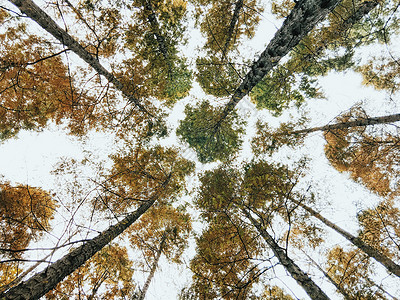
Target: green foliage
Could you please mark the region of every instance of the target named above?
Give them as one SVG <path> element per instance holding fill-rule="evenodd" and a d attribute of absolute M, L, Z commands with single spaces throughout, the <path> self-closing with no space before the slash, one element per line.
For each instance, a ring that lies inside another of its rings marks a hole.
<path fill-rule="evenodd" d="M 134 57 L 124 62 L 123 67 L 141 82 L 140 97 L 154 97 L 165 102 L 166 105 L 171 106 L 178 100 L 186 96 L 191 88 L 192 72 L 190 71 L 185 58 L 181 57 L 178 50 L 178 45 L 184 43 L 183 36 L 185 29 L 184 21 L 186 12 L 186 1 L 152 1 L 134 1 L 132 9 L 134 12 L 134 19 L 125 34 L 126 46 L 131 49 Z"/>
<path fill-rule="evenodd" d="M 315 98 L 321 98 L 322 96 L 315 84 L 316 80 L 306 75 L 302 75 L 297 88 L 296 85 L 297 80 L 295 75 L 288 69 L 283 66 L 276 68 L 264 77 L 262 81 L 257 84 L 250 93 L 251 100 L 256 104 L 258 109 L 267 108 L 275 116 L 279 116 L 283 110 L 289 108 L 291 103 L 294 103 L 298 108 L 306 99 Z"/>
<path fill-rule="evenodd" d="M 167 105 L 172 105 L 178 100 L 183 98 L 187 96 L 192 86 L 192 72 L 189 70 L 185 60 L 177 58 L 169 71 L 167 76 L 167 80 L 164 97 L 167 99 Z"/>
<path fill-rule="evenodd" d="M 256 126 L 257 133 L 252 142 L 252 150 L 254 154 L 259 155 L 265 153 L 271 155 L 282 147 L 287 146 L 293 148 L 300 146 L 304 140 L 304 134 L 291 134 L 295 127 L 296 126 L 300 126 L 306 122 L 307 118 L 301 118 L 297 124 L 290 122 L 280 124 L 279 128 L 273 129 L 266 123 L 264 123 L 259 120 L 257 121 Z"/>
<path fill-rule="evenodd" d="M 367 14 L 362 13 L 364 7 L 374 2 L 357 0 L 358 1 L 343 0 L 328 17 L 324 24 L 313 29 L 290 54 L 290 58 L 284 65 L 286 76 L 277 84 L 288 92 L 284 93 L 273 86 L 269 88 L 263 88 L 267 97 L 259 99 L 254 99 L 258 106 L 274 110 L 279 114 L 280 107 L 288 103 L 283 100 L 291 99 L 296 100 L 297 93 L 290 94 L 289 90 L 285 87 L 285 81 L 292 88 L 295 81 L 289 78 L 307 76 L 314 85 L 317 76 L 325 76 L 330 71 L 345 71 L 351 69 L 361 73 L 364 77 L 364 84 L 371 85 L 379 89 L 397 90 L 398 74 L 398 65 L 394 62 L 379 62 L 383 59 L 373 59 L 363 66 L 359 66 L 354 52 L 357 47 L 370 45 L 377 42 L 388 43 L 392 35 L 399 31 L 398 15 L 393 14 L 398 5 L 396 1 L 379 1 L 378 5 Z M 272 2 L 272 12 L 282 18 L 287 17 L 294 5 L 293 1 L 281 0 Z M 277 76 L 271 75 L 266 80 L 270 81 Z M 272 97 L 274 92 L 278 95 L 278 101 Z M 279 81 L 272 81 L 276 84 Z M 257 94 L 259 97 L 260 90 Z"/>
<path fill-rule="evenodd" d="M 200 177 L 201 187 L 198 192 L 195 204 L 202 209 L 202 217 L 206 220 L 211 221 L 218 215 L 226 211 L 232 212 L 235 211 L 237 203 L 240 199 L 240 193 L 238 193 L 241 181 L 239 179 L 241 175 L 239 171 L 227 166 L 220 166 L 220 167 L 211 171 L 207 171 Z"/>
<path fill-rule="evenodd" d="M 176 134 L 191 147 L 196 151 L 199 161 L 203 163 L 211 162 L 216 160 L 225 161 L 238 151 L 242 141 L 240 137 L 244 132 L 243 126 L 245 124 L 235 112 L 232 113 L 223 120 L 220 118 L 221 114 L 221 110 L 210 105 L 208 101 L 204 101 L 196 107 L 187 105 L 185 109 L 185 119 L 181 121 Z"/>
<path fill-rule="evenodd" d="M 240 84 L 240 71 L 236 70 L 232 65 L 222 61 L 215 57 L 211 56 L 206 58 L 202 57 L 197 58 L 196 62 L 197 70 L 196 76 L 198 82 L 204 91 L 208 94 L 218 97 L 222 97 L 231 95 Z"/>

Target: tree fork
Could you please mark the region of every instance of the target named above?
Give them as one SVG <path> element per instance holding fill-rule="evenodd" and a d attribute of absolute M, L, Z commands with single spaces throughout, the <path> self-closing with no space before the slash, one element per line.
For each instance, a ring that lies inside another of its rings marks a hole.
<path fill-rule="evenodd" d="M 279 246 L 276 242 L 262 226 L 259 222 L 256 221 L 246 209 L 241 209 L 246 216 L 256 228 L 269 246 L 279 261 L 297 282 L 306 292 L 312 300 L 328 300 L 330 299 L 312 279 L 296 265 L 294 261 L 288 257 L 286 251 Z"/>
<path fill-rule="evenodd" d="M 127 97 L 131 103 L 132 103 L 143 112 L 153 118 L 155 117 L 146 108 L 134 95 L 130 93 L 123 83 L 122 83 L 111 73 L 102 66 L 99 61 L 80 44 L 69 34 L 67 32 L 57 25 L 55 21 L 31 0 L 8 0 L 19 8 L 21 12 L 40 25 L 45 30 L 58 40 L 65 46 L 72 50 L 76 54 L 93 68 L 98 74 L 103 76 Z"/>
<path fill-rule="evenodd" d="M 143 204 L 135 211 L 129 214 L 122 220 L 116 224 L 111 226 L 107 229 L 91 240 L 86 242 L 82 245 L 50 265 L 43 271 L 31 277 L 31 278 L 6 292 L 0 295 L 0 300 L 11 300 L 34 299 L 38 299 L 54 288 L 60 282 L 67 276 L 76 270 L 95 254 L 108 244 L 144 214 L 156 201 L 158 197 L 157 193 Z M 163 183 L 160 187 L 162 189 L 167 185 L 170 179 L 171 174 Z"/>

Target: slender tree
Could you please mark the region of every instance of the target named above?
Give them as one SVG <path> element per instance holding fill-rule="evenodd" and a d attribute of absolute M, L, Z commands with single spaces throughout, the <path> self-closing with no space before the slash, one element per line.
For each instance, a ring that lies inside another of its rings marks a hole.
<path fill-rule="evenodd" d="M 311 299 L 329 299 L 329 297 L 323 292 L 319 286 L 315 284 L 311 278 L 303 271 L 301 270 L 293 260 L 289 258 L 285 250 L 279 246 L 269 233 L 262 227 L 261 223 L 252 217 L 250 213 L 247 209 L 243 209 L 242 211 L 250 221 L 257 229 L 266 242 L 280 262 L 291 275 L 297 282 L 307 293 Z"/>
<path fill-rule="evenodd" d="M 84 243 L 84 244 L 67 254 L 62 258 L 51 264 L 44 270 L 31 277 L 31 278 L 6 292 L 0 295 L 0 299 L 38 299 L 54 288 L 63 279 L 81 266 L 89 259 L 113 240 L 132 224 L 152 206 L 158 198 L 158 194 L 154 194 L 153 196 L 140 206 L 133 212 L 129 214 L 117 224 L 111 226 L 94 238 Z M 168 184 L 170 178 L 169 176 L 160 188 L 160 190 Z"/>
<path fill-rule="evenodd" d="M 249 220 L 252 225 L 247 227 L 241 224 L 242 232 L 246 230 L 250 232 L 256 231 L 266 243 L 280 263 L 307 293 L 313 299 L 329 299 L 326 295 L 310 277 L 305 272 L 301 270 L 293 260 L 289 258 L 286 250 L 279 246 L 272 236 L 264 229 L 265 224 L 270 224 L 276 215 L 280 213 L 284 214 L 284 202 L 289 192 L 290 187 L 288 180 L 289 172 L 283 166 L 279 168 L 264 162 L 259 162 L 246 165 L 244 175 L 239 171 L 229 167 L 222 167 L 217 169 L 212 172 L 206 172 L 201 179 L 202 185 L 196 204 L 203 210 L 203 217 L 211 223 L 221 222 L 228 218 L 234 220 L 240 220 L 243 218 Z M 263 225 L 252 216 L 249 210 L 255 211 L 262 219 Z M 242 241 L 247 241 L 251 234 L 246 234 Z M 202 252 L 206 253 L 207 249 Z M 248 245 L 248 241 L 244 246 Z"/>
<path fill-rule="evenodd" d="M 318 127 L 309 128 L 305 129 L 291 131 L 287 134 L 299 135 L 297 134 L 307 134 L 318 131 L 328 131 L 336 129 L 344 129 L 354 127 L 364 127 L 372 125 L 385 124 L 389 124 L 394 123 L 400 121 L 400 114 L 394 114 L 378 117 L 370 117 L 360 118 L 356 120 L 346 121 L 348 122 L 342 122 L 334 124 L 330 124 Z"/>
<path fill-rule="evenodd" d="M 39 24 L 44 29 L 69 49 L 75 53 L 95 70 L 98 74 L 103 76 L 111 83 L 136 107 L 150 120 L 152 124 L 161 124 L 158 116 L 146 105 L 132 92 L 132 87 L 122 82 L 103 66 L 96 57 L 90 53 L 66 31 L 57 25 L 57 23 L 45 12 L 32 1 L 30 0 L 15 0 L 17 1 L 10 1 L 21 10 L 20 11 Z"/>
<path fill-rule="evenodd" d="M 271 153 L 283 146 L 295 147 L 301 144 L 305 136 L 310 133 L 320 131 L 324 132 L 325 137 L 328 141 L 326 148 L 326 152 L 328 157 L 334 153 L 343 152 L 340 148 L 348 145 L 346 138 L 353 129 L 356 134 L 359 131 L 364 132 L 366 128 L 375 125 L 391 124 L 400 121 L 400 114 L 395 114 L 378 117 L 370 117 L 363 113 L 360 114 L 360 110 L 356 107 L 351 111 L 358 110 L 357 116 L 352 116 L 353 112 L 346 113 L 337 118 L 338 122 L 334 124 L 329 124 L 322 126 L 300 129 L 295 129 L 296 126 L 304 126 L 306 119 L 301 119 L 297 124 L 291 123 L 282 123 L 278 129 L 272 130 L 267 124 L 260 121 L 257 122 L 257 136 L 253 138 L 252 145 L 254 153 Z M 395 144 L 395 137 L 389 136 L 388 142 L 382 142 L 382 139 L 377 138 L 375 144 Z M 372 143 L 371 139 L 367 142 Z"/>
<path fill-rule="evenodd" d="M 390 272 L 399 277 L 400 277 L 400 265 L 399 265 L 392 261 L 389 257 L 385 255 L 380 251 L 376 249 L 370 245 L 366 244 L 361 238 L 354 236 L 330 221 L 317 212 L 300 201 L 293 199 L 289 199 L 294 203 L 307 211 L 313 216 L 338 233 L 344 237 L 350 242 L 358 248 L 367 254 L 368 256 L 373 258 L 380 263 Z"/>
<path fill-rule="evenodd" d="M 282 26 L 277 32 L 266 48 L 262 53 L 257 61 L 253 63 L 250 70 L 246 75 L 239 87 L 235 91 L 230 100 L 226 105 L 221 115 L 221 121 L 231 112 L 240 100 L 249 93 L 256 84 L 261 81 L 264 76 L 274 67 L 278 64 L 281 59 L 300 42 L 302 38 L 306 36 L 311 31 L 313 27 L 324 19 L 336 6 L 341 1 L 323 1 L 305 0 L 297 2 L 290 14 L 285 20 Z"/>
<path fill-rule="evenodd" d="M 144 298 L 151 281 L 155 274 L 156 270 L 159 265 L 159 261 L 162 255 L 170 262 L 181 264 L 181 257 L 188 244 L 188 239 L 192 229 L 190 216 L 184 211 L 182 207 L 175 208 L 170 205 L 159 205 L 151 208 L 152 209 L 135 224 L 124 233 L 128 238 L 132 247 L 140 251 L 143 255 L 146 263 L 136 262 L 138 264 L 150 265 L 150 270 L 144 285 L 140 293 L 140 297 Z"/>
<path fill-rule="evenodd" d="M 151 282 L 151 281 L 155 274 L 155 272 L 158 266 L 159 260 L 161 256 L 163 249 L 165 245 L 165 242 L 167 238 L 167 234 L 165 231 L 162 236 L 160 244 L 158 249 L 157 249 L 151 269 L 139 296 L 138 300 L 143 300 L 145 297 Z M 136 297 L 133 297 L 132 300 L 136 299 Z"/>
<path fill-rule="evenodd" d="M 342 289 L 349 295 L 350 299 L 388 299 L 377 286 L 371 280 L 367 280 L 373 271 L 373 266 L 367 256 L 358 249 L 352 249 L 348 251 L 343 250 L 341 247 L 334 247 L 327 253 L 327 264 L 326 271 L 328 274 L 336 283 Z"/>

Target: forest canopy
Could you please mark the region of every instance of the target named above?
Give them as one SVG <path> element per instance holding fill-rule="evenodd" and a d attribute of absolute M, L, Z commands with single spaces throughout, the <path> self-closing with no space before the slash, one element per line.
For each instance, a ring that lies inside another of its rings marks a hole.
<path fill-rule="evenodd" d="M 70 143 L 78 143 L 82 150 L 78 158 L 66 155 L 57 159 L 51 170 L 44 170 L 43 179 L 52 185 L 44 186 L 22 174 L 17 181 L 7 177 L 7 168 L 1 169 L 0 180 L 0 299 L 156 299 L 161 297 L 181 299 L 398 299 L 400 271 L 400 183 L 399 93 L 400 75 L 399 30 L 400 4 L 397 0 L 78 0 L 5 0 L 0 3 L 0 150 L 13 143 L 29 148 L 23 136 L 50 132 L 52 137 L 65 135 Z M 97 143 L 104 157 L 90 147 L 94 134 L 111 143 Z M 1 158 L 16 164 L 24 158 L 16 156 Z M 160 292 L 163 281 L 175 282 Z"/>

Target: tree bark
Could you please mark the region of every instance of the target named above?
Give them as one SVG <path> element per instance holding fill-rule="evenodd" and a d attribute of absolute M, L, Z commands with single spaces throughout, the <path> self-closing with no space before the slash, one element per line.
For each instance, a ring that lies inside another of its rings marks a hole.
<path fill-rule="evenodd" d="M 291 12 L 259 58 L 252 66 L 250 71 L 249 71 L 240 85 L 236 90 L 230 100 L 226 105 L 221 115 L 221 122 L 230 113 L 241 99 L 248 94 L 255 85 L 274 67 L 278 64 L 280 60 L 302 40 L 308 33 L 334 9 L 341 0 L 299 0 Z"/>
<path fill-rule="evenodd" d="M 25 277 L 27 275 L 35 269 L 41 264 L 44 262 L 46 262 L 47 259 L 53 255 L 56 249 L 54 249 L 45 257 L 26 270 L 16 278 L 6 285 L 0 287 L 0 295 L 6 291 L 7 290 L 20 283 Z"/>
<path fill-rule="evenodd" d="M 299 201 L 292 199 L 289 200 L 301 207 L 307 211 L 313 216 L 318 219 L 326 225 L 340 234 L 350 242 L 361 250 L 369 256 L 373 258 L 380 263 L 390 272 L 399 277 L 400 277 L 400 266 L 394 262 L 388 257 L 376 249 L 363 242 L 360 238 L 354 236 L 341 228 L 327 219 L 311 208 Z"/>
<path fill-rule="evenodd" d="M 238 22 L 240 10 L 243 8 L 243 4 L 244 0 L 238 0 L 235 5 L 234 13 L 233 14 L 229 27 L 226 40 L 222 52 L 222 58 L 224 59 L 226 56 L 227 51 L 230 43 L 232 39 L 234 30 L 236 25 Z"/>
<path fill-rule="evenodd" d="M 281 58 L 284 56 L 293 48 L 311 31 L 316 24 L 326 17 L 326 15 L 334 9 L 341 0 L 321 0 L 317 1 L 311 0 L 304 0 L 297 3 L 281 27 L 260 57 L 253 65 L 241 84 L 234 93 L 230 100 L 225 107 L 221 117 L 221 121 L 230 113 L 241 99 L 248 94 L 251 90 L 273 67 L 277 65 Z M 343 22 L 342 29 L 344 31 L 359 21 L 373 9 L 378 5 L 378 1 L 364 1 L 352 15 Z"/>
<path fill-rule="evenodd" d="M 15 287 L 11 288 L 8 292 L 0 295 L 0 300 L 7 300 L 38 299 L 43 296 L 52 289 L 67 276 L 77 269 L 95 254 L 119 235 L 132 224 L 152 206 L 157 199 L 157 193 L 143 204 L 135 211 L 129 214 L 122 220 L 116 224 L 111 226 L 93 239 L 86 242 L 82 245 L 50 265 L 43 271 L 31 277 L 31 278 Z M 164 188 L 168 184 L 170 177 L 162 184 L 160 188 Z"/>
<path fill-rule="evenodd" d="M 131 93 L 128 90 L 114 75 L 104 68 L 96 58 L 91 54 L 70 35 L 64 30 L 56 24 L 56 22 L 31 0 L 8 0 L 20 9 L 20 11 L 37 23 L 44 29 L 63 44 L 70 49 L 93 68 L 98 74 L 103 76 L 119 90 L 123 93 L 123 95 L 141 111 L 153 118 L 154 117 L 140 101 Z"/>
<path fill-rule="evenodd" d="M 371 125 L 384 124 L 392 123 L 400 121 L 400 114 L 395 114 L 391 115 L 377 117 L 372 117 L 364 118 L 352 121 L 339 123 L 335 124 L 322 126 L 299 130 L 297 130 L 287 133 L 290 134 L 307 134 L 312 132 L 321 131 L 327 131 L 337 129 L 344 129 L 352 127 L 358 127 Z"/>
<path fill-rule="evenodd" d="M 277 244 L 276 242 L 262 226 L 259 222 L 256 221 L 246 209 L 242 209 L 242 210 L 246 216 L 256 228 L 261 235 L 274 253 L 279 261 L 297 282 L 306 292 L 312 300 L 329 300 L 329 297 L 321 290 L 319 286 L 315 284 L 311 278 L 297 266 L 293 260 L 288 257 L 286 251 Z"/>
<path fill-rule="evenodd" d="M 158 267 L 158 263 L 162 253 L 163 249 L 165 245 L 165 240 L 166 242 L 167 234 L 165 230 L 164 232 L 161 241 L 159 249 L 157 251 L 156 256 L 149 274 L 144 285 L 139 297 L 138 300 L 144 300 L 151 281 L 155 274 L 156 268 Z"/>

